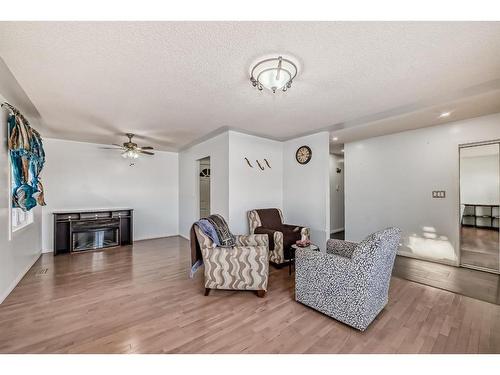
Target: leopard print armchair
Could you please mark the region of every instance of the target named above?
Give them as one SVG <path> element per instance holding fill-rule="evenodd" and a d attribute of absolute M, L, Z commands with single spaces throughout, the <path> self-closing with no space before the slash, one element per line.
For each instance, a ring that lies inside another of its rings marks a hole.
<path fill-rule="evenodd" d="M 264 297 L 267 290 L 269 266 L 268 263 L 268 235 L 239 235 L 235 236 L 236 246 L 227 248 L 223 247 L 216 247 L 211 239 L 206 235 L 195 224 L 194 229 L 202 254 L 204 266 L 205 288 L 205 295 L 208 295 L 211 289 L 250 290 L 256 290 L 259 297 Z"/>
<path fill-rule="evenodd" d="M 336 240 L 328 240 L 326 253 L 302 249 L 296 250 L 296 300 L 359 330 L 364 331 L 380 312 L 388 302 L 388 294 L 391 275 L 401 235 L 400 228 L 389 228 L 370 235 L 359 244 Z"/>

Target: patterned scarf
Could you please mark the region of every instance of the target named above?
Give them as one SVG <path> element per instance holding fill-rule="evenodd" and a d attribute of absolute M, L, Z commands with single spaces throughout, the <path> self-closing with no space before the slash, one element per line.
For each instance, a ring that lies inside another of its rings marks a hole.
<path fill-rule="evenodd" d="M 227 223 L 224 218 L 220 215 L 211 215 L 206 218 L 213 226 L 215 228 L 221 247 L 232 247 L 236 245 L 236 242 L 234 237 L 230 231 Z"/>
<path fill-rule="evenodd" d="M 8 147 L 9 147 L 12 170 L 12 207 L 20 208 L 27 212 L 37 205 L 45 206 L 43 187 L 40 178 L 40 173 L 44 165 L 45 159 L 45 154 L 43 148 L 42 140 L 39 133 L 29 125 L 28 121 L 13 107 L 7 103 L 3 103 L 12 111 L 8 118 L 9 134 Z"/>

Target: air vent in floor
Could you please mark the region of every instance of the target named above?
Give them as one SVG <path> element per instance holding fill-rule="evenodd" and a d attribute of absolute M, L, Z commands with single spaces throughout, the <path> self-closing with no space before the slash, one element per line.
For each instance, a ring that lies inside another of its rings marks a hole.
<path fill-rule="evenodd" d="M 41 275 L 46 275 L 48 271 L 48 268 L 43 268 L 36 270 L 35 273 L 36 276 Z"/>

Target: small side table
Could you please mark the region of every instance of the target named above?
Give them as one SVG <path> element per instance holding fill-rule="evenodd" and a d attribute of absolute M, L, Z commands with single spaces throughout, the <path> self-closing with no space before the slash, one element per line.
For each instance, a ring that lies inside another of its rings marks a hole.
<path fill-rule="evenodd" d="M 309 246 L 301 247 L 294 244 L 291 247 L 291 257 L 289 260 L 289 275 L 291 275 L 292 269 L 292 261 L 295 265 L 295 251 L 298 249 L 304 249 L 314 251 L 319 251 L 319 247 L 318 246 L 311 243 Z"/>

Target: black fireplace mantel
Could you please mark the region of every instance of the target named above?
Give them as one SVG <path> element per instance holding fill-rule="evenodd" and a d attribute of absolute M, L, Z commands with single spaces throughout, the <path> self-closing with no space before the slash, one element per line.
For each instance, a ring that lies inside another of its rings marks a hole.
<path fill-rule="evenodd" d="M 121 208 L 117 209 L 106 209 L 59 211 L 53 211 L 54 223 L 54 255 L 65 253 L 72 253 L 129 245 L 133 243 L 133 209 L 127 208 Z"/>

